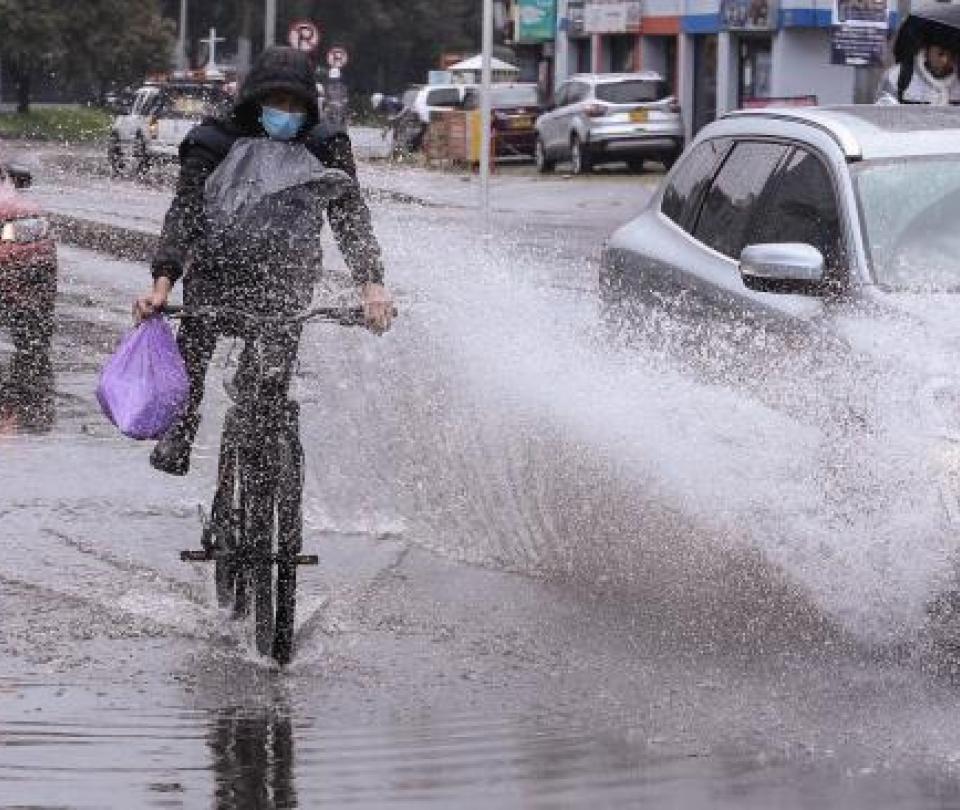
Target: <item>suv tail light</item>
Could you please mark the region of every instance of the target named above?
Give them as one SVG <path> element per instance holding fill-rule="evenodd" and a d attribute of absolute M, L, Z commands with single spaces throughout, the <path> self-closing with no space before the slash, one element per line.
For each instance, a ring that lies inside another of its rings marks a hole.
<path fill-rule="evenodd" d="M 592 103 L 585 107 L 584 111 L 587 116 L 593 118 L 602 117 L 608 114 L 608 109 L 605 105 L 597 103 Z"/>
<path fill-rule="evenodd" d="M 159 132 L 159 123 L 156 117 L 151 117 L 148 124 L 148 135 L 150 139 L 155 140 L 158 138 Z"/>

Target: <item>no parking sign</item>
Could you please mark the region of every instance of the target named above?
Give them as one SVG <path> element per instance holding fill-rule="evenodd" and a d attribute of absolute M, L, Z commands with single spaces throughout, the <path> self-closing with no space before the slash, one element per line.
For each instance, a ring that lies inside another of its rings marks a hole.
<path fill-rule="evenodd" d="M 337 46 L 330 49 L 327 54 L 327 63 L 330 68 L 341 70 L 346 67 L 349 62 L 349 55 L 345 48 Z"/>
<path fill-rule="evenodd" d="M 321 39 L 321 32 L 319 27 L 311 21 L 306 20 L 302 20 L 293 23 L 290 27 L 288 39 L 290 46 L 298 50 L 308 52 L 315 52 L 319 47 Z"/>

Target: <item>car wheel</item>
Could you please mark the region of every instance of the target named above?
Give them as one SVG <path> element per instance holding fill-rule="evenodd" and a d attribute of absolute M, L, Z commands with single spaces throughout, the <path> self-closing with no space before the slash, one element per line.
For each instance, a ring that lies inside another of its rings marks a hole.
<path fill-rule="evenodd" d="M 641 173 L 644 168 L 645 162 L 643 158 L 633 158 L 627 160 L 627 165 L 630 172 L 637 173 Z"/>
<path fill-rule="evenodd" d="M 571 161 L 573 174 L 577 175 L 581 175 L 589 173 L 592 167 L 588 150 L 581 142 L 578 136 L 574 135 L 571 141 Z"/>
<path fill-rule="evenodd" d="M 540 137 L 538 136 L 535 143 L 534 158 L 536 167 L 539 173 L 544 174 L 552 172 L 555 166 L 555 162 L 551 160 L 547 157 L 545 145 Z"/>
<path fill-rule="evenodd" d="M 124 167 L 124 163 L 121 143 L 118 135 L 112 134 L 109 140 L 107 152 L 108 165 L 112 173 L 115 175 L 122 173 Z"/>

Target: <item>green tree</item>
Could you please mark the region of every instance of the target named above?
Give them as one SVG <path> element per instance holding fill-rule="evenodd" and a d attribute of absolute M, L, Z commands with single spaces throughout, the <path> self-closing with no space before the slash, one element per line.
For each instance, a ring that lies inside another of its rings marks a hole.
<path fill-rule="evenodd" d="M 102 94 L 111 82 L 124 83 L 139 81 L 147 71 L 168 67 L 173 43 L 173 24 L 160 16 L 160 0 L 0 0 L 0 53 L 11 70 L 16 86 L 18 112 L 28 112 L 33 80 L 40 69 L 65 77 L 66 83 L 78 89 L 94 87 Z"/>
<path fill-rule="evenodd" d="M 30 102 L 31 82 L 39 69 L 54 64 L 63 47 L 61 34 L 65 10 L 73 4 L 55 0 L 0 0 L 0 53 L 9 67 L 15 82 L 18 112 L 28 112 Z"/>
<path fill-rule="evenodd" d="M 64 40 L 73 44 L 60 55 L 59 64 L 73 79 L 95 88 L 101 100 L 111 85 L 125 85 L 140 82 L 148 72 L 165 70 L 170 66 L 175 30 L 174 22 L 162 18 L 159 3 L 140 0 L 84 0 L 62 24 L 61 31 Z"/>

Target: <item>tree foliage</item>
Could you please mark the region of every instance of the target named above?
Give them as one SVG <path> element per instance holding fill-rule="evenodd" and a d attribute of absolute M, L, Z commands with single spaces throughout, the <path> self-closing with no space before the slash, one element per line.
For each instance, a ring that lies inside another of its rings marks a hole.
<path fill-rule="evenodd" d="M 23 112 L 29 107 L 31 81 L 40 70 L 56 75 L 79 91 L 94 89 L 102 93 L 110 83 L 124 84 L 141 80 L 146 71 L 167 68 L 173 41 L 173 23 L 162 18 L 159 0 L 0 0 L 0 51 L 13 74 L 17 85 L 18 107 Z"/>
<path fill-rule="evenodd" d="M 351 56 L 349 75 L 351 85 L 359 89 L 396 90 L 411 82 L 424 81 L 427 70 L 437 66 L 440 54 L 450 51 L 478 51 L 480 41 L 480 0 L 278 0 L 277 37 L 282 42 L 290 24 L 295 20 L 308 19 L 317 22 L 323 30 L 322 52 L 332 45 L 346 46 Z M 189 42 L 194 64 L 199 64 L 203 57 L 197 42 L 214 25 L 219 35 L 227 38 L 226 51 L 234 50 L 238 36 L 247 35 L 258 50 L 263 46 L 264 0 L 189 0 L 188 14 Z M 163 0 L 164 13 L 171 19 L 178 19 L 180 0 Z"/>
<path fill-rule="evenodd" d="M 480 42 L 480 0 L 317 0 L 285 0 L 282 30 L 294 19 L 305 17 L 320 22 L 324 31 L 324 46 L 343 45 L 351 54 L 350 79 L 354 87 L 372 90 L 396 90 L 411 82 L 424 81 L 428 70 L 437 67 L 441 54 L 448 52 L 477 52 Z"/>

